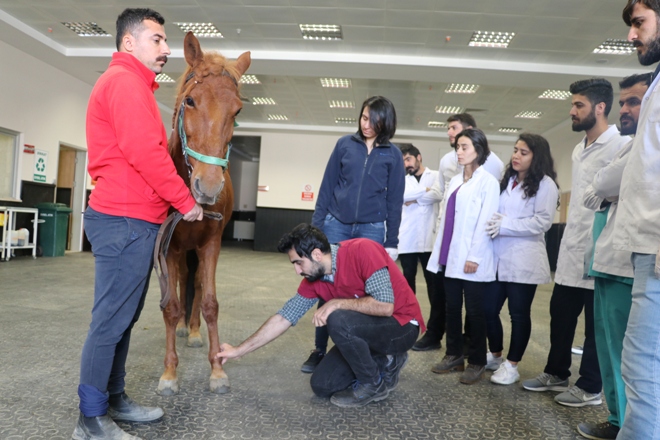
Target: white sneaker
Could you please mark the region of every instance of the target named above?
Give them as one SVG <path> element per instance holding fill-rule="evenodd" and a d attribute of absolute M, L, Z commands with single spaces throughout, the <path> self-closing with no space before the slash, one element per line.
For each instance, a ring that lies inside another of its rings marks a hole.
<path fill-rule="evenodd" d="M 490 377 L 491 382 L 502 385 L 509 385 L 519 381 L 520 377 L 518 371 L 517 366 L 513 366 L 507 359 L 500 366 L 494 374 Z"/>
<path fill-rule="evenodd" d="M 503 362 L 503 358 L 502 356 L 498 357 L 494 357 L 491 352 L 487 352 L 487 363 L 485 369 L 488 370 L 495 371 L 501 366 Z"/>

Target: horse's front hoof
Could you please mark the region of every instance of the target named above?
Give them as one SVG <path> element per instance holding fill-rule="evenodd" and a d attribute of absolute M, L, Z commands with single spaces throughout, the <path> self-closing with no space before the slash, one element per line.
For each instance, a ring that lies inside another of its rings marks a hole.
<path fill-rule="evenodd" d="M 186 337 L 189 335 L 189 331 L 187 327 L 183 326 L 185 327 L 177 327 L 176 332 L 176 336 L 179 337 Z"/>
<path fill-rule="evenodd" d="M 201 336 L 197 336 L 197 337 L 190 336 L 189 338 L 188 336 L 187 344 L 185 344 L 189 347 L 202 347 L 203 345 L 203 341 Z"/>
<path fill-rule="evenodd" d="M 157 389 L 157 393 L 162 396 L 173 396 L 179 393 L 178 379 L 170 380 L 165 380 L 161 379 Z"/>
<path fill-rule="evenodd" d="M 210 391 L 217 394 L 224 394 L 230 392 L 230 387 L 228 378 L 210 378 Z"/>

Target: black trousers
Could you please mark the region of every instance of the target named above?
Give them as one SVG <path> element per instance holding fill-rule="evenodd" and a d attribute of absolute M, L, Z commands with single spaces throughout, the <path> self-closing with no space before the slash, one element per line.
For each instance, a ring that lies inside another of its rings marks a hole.
<path fill-rule="evenodd" d="M 404 276 L 412 290 L 416 293 L 416 286 L 415 281 L 417 273 L 418 261 L 422 264 L 424 278 L 425 278 L 430 306 L 430 315 L 427 324 L 426 334 L 440 341 L 443 337 L 445 333 L 446 319 L 446 304 L 444 282 L 444 272 L 439 272 L 435 274 L 426 269 L 431 252 L 425 252 L 423 253 L 411 253 L 399 254 L 399 258 L 403 271 Z"/>
<path fill-rule="evenodd" d="M 594 330 L 594 290 L 555 284 L 550 303 L 550 338 L 551 346 L 544 372 L 557 376 L 563 379 L 570 377 L 570 369 L 572 358 L 571 349 L 579 316 L 584 307 L 585 313 L 585 335 L 584 348 L 579 371 L 580 377 L 575 385 L 590 393 L 599 393 L 602 389 L 602 383 L 596 349 Z"/>

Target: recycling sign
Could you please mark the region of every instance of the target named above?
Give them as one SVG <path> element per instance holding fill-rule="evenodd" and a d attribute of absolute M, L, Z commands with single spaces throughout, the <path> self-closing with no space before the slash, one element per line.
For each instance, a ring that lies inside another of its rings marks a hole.
<path fill-rule="evenodd" d="M 46 182 L 46 172 L 48 152 L 41 150 L 35 150 L 34 163 L 34 169 L 33 180 L 37 182 Z"/>

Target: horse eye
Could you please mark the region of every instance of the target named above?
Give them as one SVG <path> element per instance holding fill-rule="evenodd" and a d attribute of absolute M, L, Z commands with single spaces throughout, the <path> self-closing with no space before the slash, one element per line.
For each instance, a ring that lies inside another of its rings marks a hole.
<path fill-rule="evenodd" d="M 190 107 L 195 107 L 195 103 L 192 97 L 188 96 L 185 99 L 185 103 Z"/>

